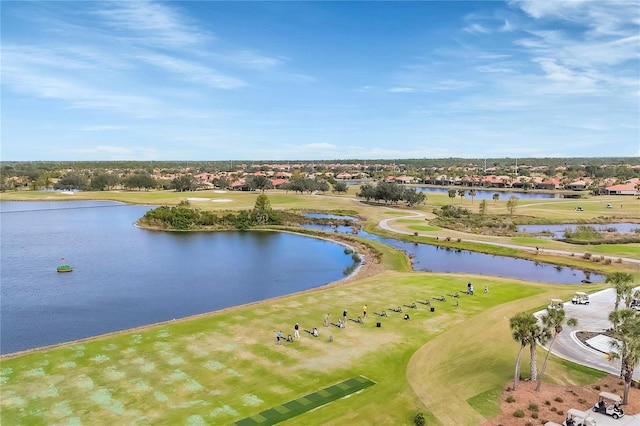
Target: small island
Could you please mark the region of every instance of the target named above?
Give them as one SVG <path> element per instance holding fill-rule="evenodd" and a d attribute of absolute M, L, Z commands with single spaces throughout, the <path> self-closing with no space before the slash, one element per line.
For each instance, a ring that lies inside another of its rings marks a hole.
<path fill-rule="evenodd" d="M 62 264 L 64 265 L 59 265 L 57 268 L 57 272 L 61 273 L 64 272 L 71 272 L 73 271 L 73 267 L 67 264 Z"/>

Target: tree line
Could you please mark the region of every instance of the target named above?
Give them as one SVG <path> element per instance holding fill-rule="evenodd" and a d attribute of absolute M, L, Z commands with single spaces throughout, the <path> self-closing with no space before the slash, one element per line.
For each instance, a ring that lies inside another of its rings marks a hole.
<path fill-rule="evenodd" d="M 395 182 L 381 182 L 376 185 L 367 184 L 361 185 L 360 190 L 357 194 L 357 196 L 363 198 L 368 202 L 372 200 L 389 204 L 397 204 L 401 201 L 405 202 L 408 206 L 420 205 L 426 201 L 426 195 L 422 192 L 418 191 L 414 188 L 407 188 Z"/>

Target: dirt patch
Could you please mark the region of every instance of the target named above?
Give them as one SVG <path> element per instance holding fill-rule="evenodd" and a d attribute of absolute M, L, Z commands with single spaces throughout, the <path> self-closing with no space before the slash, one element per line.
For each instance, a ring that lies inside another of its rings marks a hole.
<path fill-rule="evenodd" d="M 543 424 L 549 420 L 561 424 L 565 419 L 568 408 L 576 408 L 582 410 L 589 410 L 598 399 L 599 391 L 608 391 L 622 396 L 623 382 L 620 378 L 613 375 L 610 375 L 593 384 L 584 386 L 563 386 L 543 383 L 540 392 L 535 391 L 536 383 L 531 381 L 519 382 L 517 391 L 509 390 L 512 383 L 507 385 L 501 395 L 500 400 L 501 415 L 484 423 L 484 426 L 515 426 L 531 424 L 536 425 Z M 640 414 L 640 389 L 631 388 L 629 395 L 629 404 L 622 406 L 626 414 Z M 524 413 L 524 417 L 518 418 L 513 415 L 518 409 Z M 514 400 L 508 403 L 507 400 Z M 532 408 L 537 407 L 537 411 Z"/>

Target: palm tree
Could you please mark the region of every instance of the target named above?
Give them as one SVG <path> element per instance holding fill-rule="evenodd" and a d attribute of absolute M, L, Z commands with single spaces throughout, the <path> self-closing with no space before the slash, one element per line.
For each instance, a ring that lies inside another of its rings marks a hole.
<path fill-rule="evenodd" d="M 537 372 L 537 348 L 539 344 L 544 346 L 548 341 L 551 337 L 551 333 L 548 329 L 539 326 L 536 318 L 536 326 L 531 328 L 532 333 L 530 343 L 529 341 L 530 357 L 530 381 L 536 381 L 538 377 Z"/>
<path fill-rule="evenodd" d="M 609 354 L 611 359 L 621 358 L 621 368 L 620 377 L 624 379 L 623 395 L 622 404 L 628 404 L 628 395 L 635 367 L 640 363 L 640 316 L 632 309 L 622 309 L 611 312 L 609 316 L 610 321 L 614 324 L 614 338 L 611 342 L 611 350 Z"/>
<path fill-rule="evenodd" d="M 551 349 L 556 340 L 558 335 L 562 331 L 565 324 L 569 326 L 576 326 L 578 322 L 576 318 L 572 317 L 567 319 L 564 309 L 553 309 L 551 310 L 547 309 L 547 311 L 541 318 L 543 326 L 551 335 L 551 341 L 548 348 L 548 351 L 545 357 L 542 368 L 535 390 L 539 391 L 541 386 L 542 380 L 545 372 Z"/>
<path fill-rule="evenodd" d="M 457 191 L 453 188 L 448 190 L 448 196 L 452 201 L 453 204 L 453 200 L 456 196 Z"/>
<path fill-rule="evenodd" d="M 614 310 L 618 309 L 620 301 L 624 300 L 626 308 L 630 307 L 634 286 L 633 282 L 634 278 L 631 273 L 617 271 L 607 275 L 606 283 L 613 283 L 616 293 L 616 298 Z"/>
<path fill-rule="evenodd" d="M 523 350 L 533 339 L 533 337 L 536 333 L 536 329 L 538 329 L 537 320 L 531 313 L 521 312 L 509 319 L 510 328 L 512 332 L 512 336 L 514 340 L 520 343 L 520 348 L 518 352 L 514 375 L 514 382 L 513 389 L 516 389 L 520 374 L 521 355 Z"/>
<path fill-rule="evenodd" d="M 473 200 L 476 195 L 476 190 L 474 189 L 470 189 L 469 192 L 469 196 L 470 196 L 472 200 L 472 204 L 473 204 Z"/>
<path fill-rule="evenodd" d="M 498 193 L 494 193 L 492 197 L 492 198 L 494 202 L 494 205 L 496 201 L 500 198 L 500 194 Z"/>
<path fill-rule="evenodd" d="M 459 189 L 457 192 L 461 199 L 461 203 L 462 205 L 462 200 L 465 196 L 466 190 L 462 189 Z"/>

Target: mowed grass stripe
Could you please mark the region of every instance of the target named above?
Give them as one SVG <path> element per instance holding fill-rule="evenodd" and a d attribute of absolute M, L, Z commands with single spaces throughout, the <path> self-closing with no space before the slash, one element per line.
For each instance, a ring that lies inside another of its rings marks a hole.
<path fill-rule="evenodd" d="M 362 376 L 358 376 L 328 387 L 318 391 L 269 409 L 247 418 L 241 420 L 233 424 L 239 426 L 270 425 L 284 421 L 316 408 L 373 385 L 374 382 Z"/>

